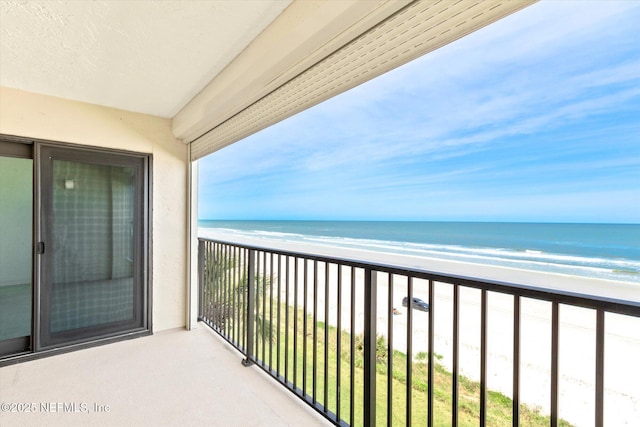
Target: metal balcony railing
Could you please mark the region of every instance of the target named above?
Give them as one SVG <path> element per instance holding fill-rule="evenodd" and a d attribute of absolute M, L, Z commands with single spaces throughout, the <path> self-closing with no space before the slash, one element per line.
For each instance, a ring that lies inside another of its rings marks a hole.
<path fill-rule="evenodd" d="M 604 418 L 605 317 L 611 314 L 640 318 L 640 303 L 616 300 L 500 282 L 448 275 L 415 269 L 199 239 L 199 318 L 245 355 L 244 364 L 258 366 L 336 425 L 460 425 L 471 415 L 476 425 L 559 425 L 566 424 L 559 415 L 559 387 L 560 307 L 578 307 L 594 315 L 594 369 L 588 376 L 594 380 L 593 393 L 592 424 L 602 427 Z M 522 344 L 533 337 L 523 336 L 523 303 L 547 304 L 550 324 L 550 365 L 548 385 L 549 406 L 545 414 L 531 409 L 521 403 Z M 489 299 L 498 295 L 507 299 L 511 368 L 499 374 L 511 376 L 508 398 L 488 390 Z M 464 376 L 460 362 L 462 325 L 462 301 L 469 296 L 477 301 L 478 354 L 479 376 L 475 382 Z M 444 366 L 435 350 L 436 325 L 447 332 L 450 366 Z M 494 412 L 505 411 L 504 405 L 508 405 L 506 417 L 496 418 Z M 449 300 L 437 296 L 443 293 L 450 296 Z"/>

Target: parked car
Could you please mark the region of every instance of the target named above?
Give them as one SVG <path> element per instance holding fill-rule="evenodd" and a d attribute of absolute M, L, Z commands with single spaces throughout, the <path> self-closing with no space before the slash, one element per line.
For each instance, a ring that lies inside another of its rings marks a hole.
<path fill-rule="evenodd" d="M 427 312 L 429 309 L 429 305 L 425 302 L 419 298 L 413 297 L 412 308 L 416 310 Z M 409 303 L 409 301 L 408 297 L 404 297 L 402 303 L 403 307 L 408 307 Z"/>

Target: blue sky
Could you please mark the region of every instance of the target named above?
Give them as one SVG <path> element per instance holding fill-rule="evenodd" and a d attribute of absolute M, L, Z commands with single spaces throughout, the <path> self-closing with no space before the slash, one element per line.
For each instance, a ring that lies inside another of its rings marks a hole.
<path fill-rule="evenodd" d="M 552 1 L 537 4 L 369 82 L 204 158 L 200 163 L 199 214 L 200 219 L 266 219 L 593 222 L 640 223 L 640 39 L 636 25 L 640 20 L 640 2 Z"/>

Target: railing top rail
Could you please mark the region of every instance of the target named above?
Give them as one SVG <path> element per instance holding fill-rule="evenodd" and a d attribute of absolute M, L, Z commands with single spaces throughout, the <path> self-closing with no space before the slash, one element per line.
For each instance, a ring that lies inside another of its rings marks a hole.
<path fill-rule="evenodd" d="M 442 273 L 414 267 L 397 266 L 363 260 L 301 252 L 228 241 L 223 240 L 199 237 L 199 241 L 217 243 L 257 251 L 327 263 L 343 265 L 355 268 L 368 269 L 391 274 L 409 276 L 415 278 L 497 292 L 548 301 L 556 301 L 560 303 L 595 309 L 603 309 L 610 312 L 640 317 L 640 301 L 625 300 L 596 295 L 584 294 L 565 290 L 513 283 L 489 279 L 482 279 L 453 274 Z"/>

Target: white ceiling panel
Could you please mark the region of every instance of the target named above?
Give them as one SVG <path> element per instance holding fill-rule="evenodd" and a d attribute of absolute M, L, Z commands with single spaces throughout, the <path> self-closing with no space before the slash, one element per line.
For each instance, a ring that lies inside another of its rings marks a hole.
<path fill-rule="evenodd" d="M 290 4 L 292 0 L 138 1 L 36 1 L 2 0 L 0 4 L 0 85 L 13 88 L 164 117 L 172 117 L 239 54 Z"/>

